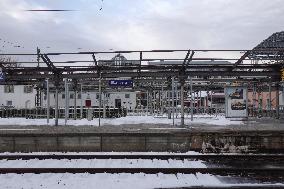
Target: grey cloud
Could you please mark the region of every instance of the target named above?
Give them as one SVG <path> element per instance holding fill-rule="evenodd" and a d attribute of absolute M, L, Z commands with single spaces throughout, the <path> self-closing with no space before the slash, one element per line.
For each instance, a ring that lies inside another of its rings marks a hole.
<path fill-rule="evenodd" d="M 59 4 L 61 9 L 65 4 L 67 8 L 77 7 L 80 11 L 73 13 L 33 14 L 29 14 L 17 11 L 13 15 L 0 12 L 1 26 L 0 37 L 23 44 L 25 47 L 24 51 L 35 52 L 36 46 L 42 47 L 44 51 L 69 51 L 88 50 L 105 50 L 112 49 L 116 50 L 159 49 L 186 49 L 190 48 L 205 49 L 236 49 L 241 48 L 248 49 L 252 48 L 269 35 L 283 29 L 284 17 L 282 13 L 284 12 L 284 1 L 280 0 L 261 0 L 257 1 L 253 0 L 240 0 L 236 1 L 220 0 L 215 1 L 207 0 L 196 1 L 180 0 L 175 1 L 167 0 L 143 1 L 117 0 L 109 1 L 105 0 L 103 6 L 103 11 L 97 10 L 101 6 L 100 1 L 81 0 L 76 3 L 67 3 L 71 1 L 63 1 Z M 51 3 L 40 4 L 39 1 L 20 1 L 25 3 L 17 5 L 17 9 L 26 8 L 33 5 L 37 7 L 50 7 L 54 8 L 56 4 L 53 0 Z M 3 0 L 0 6 L 6 9 L 11 8 L 21 0 Z M 19 49 L 8 48 L 4 51 L 19 51 Z M 46 49 L 47 45 L 51 48 Z"/>

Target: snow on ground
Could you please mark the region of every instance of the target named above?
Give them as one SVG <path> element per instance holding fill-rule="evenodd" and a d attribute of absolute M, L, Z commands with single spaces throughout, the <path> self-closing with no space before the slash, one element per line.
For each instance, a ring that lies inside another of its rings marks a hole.
<path fill-rule="evenodd" d="M 58 160 L 54 159 L 40 160 L 36 159 L 26 160 L 8 160 L 4 159 L 0 161 L 0 168 L 34 168 L 44 167 L 45 168 L 62 168 L 69 167 L 83 168 L 87 167 L 94 168 L 139 168 L 157 168 L 161 167 L 166 168 L 180 168 L 184 167 L 191 168 L 206 168 L 206 165 L 202 161 L 182 160 L 177 160 L 171 159 L 167 160 L 149 159 L 89 159 L 74 159 L 70 160 L 66 159 Z M 73 152 L 69 152 L 65 153 L 61 152 L 43 152 L 21 153 L 12 153 L 8 152 L 4 153 L 0 153 L 0 155 L 87 155 L 148 155 L 196 155 L 201 153 L 191 151 L 184 153 L 156 152 L 78 152 L 80 153 Z"/>
<path fill-rule="evenodd" d="M 226 184 L 220 177 L 208 174 L 203 174 L 199 173 L 195 174 L 152 174 L 146 174 L 142 173 L 134 174 L 123 173 L 117 174 L 110 174 L 106 173 L 92 174 L 87 173 L 73 174 L 69 173 L 59 174 L 46 173 L 44 174 L 0 174 L 1 188 L 14 189 L 22 188 L 24 189 L 29 188 L 39 189 L 43 188 L 62 189 L 94 188 L 101 189 L 106 189 L 121 188 L 128 189 L 133 188 L 137 189 L 160 188 L 170 188 L 196 186 L 221 186 L 225 187 L 227 186 L 252 185 L 256 186 L 259 184 Z M 168 162 L 163 160 L 146 160 L 138 159 L 134 160 L 120 159 L 116 160 L 104 159 L 82 160 L 84 159 L 72 160 L 40 160 L 35 159 L 31 160 L 0 160 L 0 167 L 3 168 L 7 167 L 12 168 L 21 167 L 23 168 L 32 167 L 109 167 L 117 168 L 119 167 L 139 167 L 143 168 L 150 167 L 195 167 L 205 168 L 206 166 L 200 161 L 191 161 L 169 160 Z M 0 153 L 0 155 L 17 154 L 43 155 L 46 154 L 121 154 L 143 154 L 147 155 L 152 154 L 182 154 L 180 153 L 156 152 L 126 152 L 91 152 L 78 153 L 72 152 L 65 153 L 59 152 L 36 152 L 34 153 Z M 199 154 L 194 152 L 181 153 L 184 154 Z M 280 186 L 284 186 L 284 185 L 280 183 L 275 185 Z"/>
<path fill-rule="evenodd" d="M 74 159 L 70 160 L 66 159 L 57 160 L 53 159 L 42 160 L 34 159 L 29 160 L 0 160 L 0 168 L 206 168 L 206 165 L 202 161 L 180 160 L 171 159 L 167 160 L 149 159 L 88 159 Z"/>
<path fill-rule="evenodd" d="M 259 185 L 263 187 L 264 184 L 249 184 L 251 183 L 243 184 L 230 184 L 222 183 L 217 177 L 207 174 L 175 174 L 177 175 L 169 174 L 145 174 L 141 173 L 137 174 L 130 174 L 126 173 L 116 174 L 109 174 L 105 173 L 95 174 L 90 174 L 86 173 L 82 174 L 74 174 L 67 173 L 63 174 L 1 174 L 0 177 L 1 184 L 1 188 L 6 189 L 39 189 L 43 188 L 58 189 L 76 189 L 80 188 L 113 189 L 121 188 L 126 189 L 134 189 L 167 188 L 171 188 L 195 186 L 210 186 L 213 188 L 219 186 L 223 186 L 224 188 L 232 186 L 246 186 L 248 185 L 253 186 L 257 186 Z M 279 183 L 278 184 L 274 184 L 274 186 L 284 186 L 283 184 Z M 268 186 L 271 184 L 266 184 Z"/>
<path fill-rule="evenodd" d="M 67 173 L 63 174 L 1 174 L 0 177 L 1 184 L 1 188 L 17 189 L 22 188 L 32 188 L 39 189 L 37 188 L 68 189 L 89 188 L 104 189 L 121 188 L 126 189 L 130 188 L 141 189 L 151 188 L 166 187 L 182 187 L 186 186 L 207 185 L 218 185 L 222 184 L 216 177 L 206 174 L 179 174 L 175 175 L 159 174 L 128 174 L 124 173 L 120 174 L 109 174 L 105 173 L 95 174 L 72 174 Z"/>
<path fill-rule="evenodd" d="M 101 119 L 101 125 L 114 125 L 135 124 L 167 124 L 172 125 L 174 120 L 164 117 L 142 116 L 126 116 L 128 117 L 115 118 Z M 241 121 L 233 121 L 224 117 L 220 115 L 218 116 L 200 115 L 195 117 L 192 122 L 189 117 L 185 117 L 185 124 L 190 124 L 194 123 L 214 125 L 230 125 L 235 124 L 239 125 L 244 123 Z M 0 118 L 0 125 L 19 125 L 23 126 L 36 125 L 47 125 L 46 119 L 35 119 L 15 118 Z M 86 120 L 88 119 L 76 120 L 68 120 L 66 125 L 80 126 L 84 126 L 89 125 L 94 126 L 98 126 L 100 121 L 96 118 L 91 121 Z M 65 120 L 63 119 L 59 119 L 59 125 L 65 125 Z M 175 118 L 175 124 L 180 125 L 180 118 Z M 54 125 L 54 119 L 51 119 L 49 125 Z"/>
<path fill-rule="evenodd" d="M 82 188 L 134 188 L 138 189 L 146 188 L 169 187 L 180 187 L 192 185 L 219 185 L 221 183 L 217 177 L 207 174 L 179 174 L 175 175 L 161 174 L 146 174 L 142 173 L 136 174 L 128 174 L 124 173 L 118 174 L 109 174 L 105 173 L 101 174 L 91 174 L 87 173 L 83 174 L 72 174 L 67 173 L 63 174 L 0 174 L 1 188 L 51 188 L 55 189 L 58 188 L 62 189 L 67 188 L 73 189 Z M 34 159 L 30 160 L 0 160 L 0 168 L 40 168 L 49 167 L 53 168 L 62 167 L 83 167 L 93 168 L 97 167 L 112 168 L 132 168 L 136 167 L 145 168 L 162 168 L 181 167 L 206 168 L 206 165 L 200 161 L 178 160 L 174 160 L 170 159 L 170 161 L 153 159 L 154 160 L 134 159 L 99 159 L 83 160 L 85 159 L 69 160 L 65 159 L 61 160 L 51 160 L 53 159 L 43 160 Z M 34 153 L 1 153 L 1 155 L 16 154 L 28 154 L 32 155 L 41 154 L 100 154 L 136 154 L 134 155 L 143 154 L 147 155 L 152 154 L 181 154 L 181 153 L 155 152 L 149 152 L 145 153 L 141 152 L 126 153 L 112 152 L 103 153 L 99 152 L 86 153 L 78 153 L 70 152 L 66 153 L 58 152 L 53 153 L 49 152 L 38 152 Z M 184 154 L 198 154 L 195 152 L 183 153 Z"/>
<path fill-rule="evenodd" d="M 151 160 L 137 159 L 133 160 L 133 159 L 127 160 L 129 159 L 115 159 L 117 160 L 109 159 L 91 159 L 89 160 L 85 159 L 81 159 L 67 160 L 69 159 L 55 160 L 50 159 L 44 160 L 33 159 L 31 160 L 0 160 L 0 168 L 103 168 L 160 168 L 206 168 L 205 164 L 201 162 L 203 161 L 175 160 L 171 159 L 167 160 L 159 160 L 155 159 Z"/>

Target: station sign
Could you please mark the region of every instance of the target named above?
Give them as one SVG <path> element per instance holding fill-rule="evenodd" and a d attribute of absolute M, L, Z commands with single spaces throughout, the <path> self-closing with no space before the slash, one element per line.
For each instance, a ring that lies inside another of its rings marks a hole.
<path fill-rule="evenodd" d="M 109 86 L 118 87 L 133 87 L 133 80 L 109 80 Z"/>
<path fill-rule="evenodd" d="M 5 73 L 2 72 L 2 68 L 0 68 L 0 82 L 5 81 Z"/>

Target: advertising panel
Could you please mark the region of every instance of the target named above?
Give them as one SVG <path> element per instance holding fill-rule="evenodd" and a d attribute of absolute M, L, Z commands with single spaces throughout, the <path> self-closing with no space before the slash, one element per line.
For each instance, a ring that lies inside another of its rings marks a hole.
<path fill-rule="evenodd" d="M 227 86 L 225 89 L 225 97 L 226 117 L 233 118 L 239 118 L 248 117 L 248 113 L 247 108 L 248 104 L 247 103 L 247 88 L 243 86 Z"/>

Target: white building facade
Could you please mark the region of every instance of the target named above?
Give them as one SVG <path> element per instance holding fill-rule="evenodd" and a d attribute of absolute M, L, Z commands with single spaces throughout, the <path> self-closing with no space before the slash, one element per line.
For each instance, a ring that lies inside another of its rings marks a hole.
<path fill-rule="evenodd" d="M 19 108 L 33 108 L 35 107 L 35 103 L 36 91 L 33 86 L 29 85 L 16 85 L 18 86 L 10 85 L 0 85 L 0 104 L 1 106 L 5 106 Z"/>
<path fill-rule="evenodd" d="M 29 109 L 36 108 L 36 96 L 37 92 L 33 85 L 0 85 L 0 106 L 8 107 L 12 107 L 20 109 L 23 108 Z M 116 108 L 121 107 L 125 108 L 129 110 L 134 110 L 136 107 L 136 92 L 119 92 L 113 91 L 115 92 L 102 92 L 101 102 L 101 106 L 111 107 Z M 85 100 L 91 100 L 91 107 L 99 107 L 99 92 L 82 92 L 82 96 L 80 91 L 76 93 L 76 105 L 78 108 L 82 106 L 85 107 Z M 58 103 L 59 107 L 65 107 L 65 91 L 60 91 L 58 97 Z M 74 107 L 75 101 L 75 95 L 74 91 L 69 91 L 69 104 L 68 102 L 69 107 Z M 41 107 L 46 108 L 47 106 L 47 95 L 45 91 L 42 91 L 41 96 Z M 50 106 L 55 108 L 55 93 L 50 91 Z"/>
<path fill-rule="evenodd" d="M 102 92 L 101 101 L 101 106 L 104 107 L 102 106 L 113 108 L 123 107 L 129 110 L 134 110 L 136 106 L 136 93 L 134 92 Z M 84 108 L 85 106 L 85 101 L 87 100 L 91 100 L 91 106 L 94 107 L 99 107 L 99 92 L 83 92 L 81 96 L 80 91 L 76 93 L 76 107 L 81 107 L 81 103 Z M 65 107 L 65 103 L 66 97 L 64 92 L 60 92 L 58 96 L 58 103 L 59 107 Z M 74 91 L 69 91 L 69 104 L 68 102 L 69 107 L 74 107 L 75 103 L 75 95 Z M 53 107 L 55 106 L 55 94 L 51 92 L 50 95 L 50 106 Z M 46 94 L 43 94 L 43 101 L 42 105 L 43 107 L 47 107 L 47 98 Z"/>

